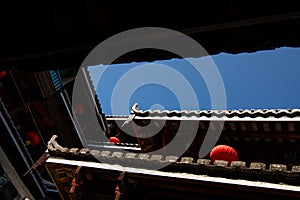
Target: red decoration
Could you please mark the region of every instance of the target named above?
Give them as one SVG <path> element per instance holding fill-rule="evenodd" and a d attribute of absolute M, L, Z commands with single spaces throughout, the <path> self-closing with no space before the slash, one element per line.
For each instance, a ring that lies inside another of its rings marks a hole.
<path fill-rule="evenodd" d="M 117 137 L 110 137 L 109 140 L 110 142 L 117 143 L 117 144 L 121 142 L 120 141 Z"/>
<path fill-rule="evenodd" d="M 28 132 L 27 134 L 26 132 L 26 137 L 27 139 L 26 144 L 34 146 L 38 145 L 40 142 L 40 138 L 38 134 L 34 132 Z"/>
<path fill-rule="evenodd" d="M 233 161 L 237 161 L 238 159 L 238 155 L 237 151 L 233 148 L 229 146 L 225 145 L 219 145 L 215 147 L 214 147 L 210 153 L 210 158 L 213 163 L 216 160 L 224 160 L 229 162 L 230 164 Z"/>
<path fill-rule="evenodd" d="M 0 72 L 0 78 L 1 78 L 5 77 L 7 72 L 4 70 Z"/>
<path fill-rule="evenodd" d="M 81 115 L 84 111 L 84 109 L 82 105 L 80 104 L 75 104 L 74 107 L 75 114 Z"/>

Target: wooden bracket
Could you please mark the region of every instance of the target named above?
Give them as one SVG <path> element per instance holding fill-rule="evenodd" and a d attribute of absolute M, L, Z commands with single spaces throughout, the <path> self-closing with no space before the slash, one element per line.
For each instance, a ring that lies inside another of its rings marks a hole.
<path fill-rule="evenodd" d="M 75 171 L 75 175 L 71 182 L 71 187 L 69 191 L 69 193 L 71 197 L 71 199 L 74 194 L 76 188 L 78 188 L 80 193 L 80 185 L 82 184 L 82 181 L 79 180 L 79 173 L 82 167 L 81 166 L 77 166 L 76 170 Z"/>
<path fill-rule="evenodd" d="M 124 171 L 122 172 L 121 172 L 118 178 L 118 184 L 115 189 L 115 194 L 116 192 L 115 199 L 115 200 L 119 200 L 122 193 L 120 191 L 120 185 L 122 185 L 125 173 Z"/>

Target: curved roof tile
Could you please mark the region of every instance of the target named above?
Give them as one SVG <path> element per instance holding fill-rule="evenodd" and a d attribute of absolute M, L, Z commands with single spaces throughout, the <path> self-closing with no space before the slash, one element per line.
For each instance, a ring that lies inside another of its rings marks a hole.
<path fill-rule="evenodd" d="M 287 117 L 289 118 L 300 117 L 300 109 L 252 109 L 224 110 L 184 110 L 180 111 L 176 110 L 169 111 L 171 110 L 165 110 L 161 111 L 157 110 L 152 111 L 150 110 L 140 110 L 138 107 L 138 103 L 135 103 L 132 107 L 131 111 L 135 116 L 146 117 L 180 117 L 184 116 L 189 117 L 208 117 L 208 118 L 213 116 L 216 117 L 226 117 L 230 118 L 235 117 L 243 118 L 248 117 L 253 118 L 260 117 L 267 118 L 271 117 L 276 118 Z"/>

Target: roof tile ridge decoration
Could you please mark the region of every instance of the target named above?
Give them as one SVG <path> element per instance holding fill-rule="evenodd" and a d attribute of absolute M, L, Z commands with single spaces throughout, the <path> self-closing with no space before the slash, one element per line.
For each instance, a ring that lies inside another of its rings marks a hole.
<path fill-rule="evenodd" d="M 183 116 L 190 117 L 223 117 L 225 116 L 229 118 L 236 117 L 244 118 L 247 117 L 253 118 L 260 117 L 266 118 L 271 117 L 278 118 L 285 117 L 292 118 L 296 117 L 300 117 L 300 109 L 298 108 L 288 108 L 266 109 L 243 109 L 221 110 L 180 110 L 182 111 L 176 110 L 162 110 L 164 111 L 156 110 L 140 110 L 138 107 L 138 103 L 136 103 L 132 106 L 131 110 L 131 114 L 142 117 L 149 117 L 149 116 L 153 117 L 157 116 L 160 117 L 164 116 L 171 117 L 179 117 Z"/>
<path fill-rule="evenodd" d="M 155 165 L 161 171 L 180 173 L 186 173 L 198 175 L 204 175 L 222 177 L 227 178 L 269 182 L 292 185 L 296 186 L 300 186 L 300 165 L 294 165 L 288 168 L 287 165 L 278 163 L 272 163 L 268 164 L 259 162 L 252 162 L 248 164 L 242 161 L 234 161 L 230 163 L 223 160 L 217 160 L 213 162 L 209 159 L 195 159 L 191 157 L 180 157 L 169 155 L 164 156 L 155 154 L 147 156 L 143 154 L 130 152 L 126 153 L 109 149 L 92 150 L 84 147 L 80 149 L 78 148 L 69 148 L 63 147 L 56 142 L 57 136 L 54 134 L 48 143 L 48 152 L 51 157 L 56 157 L 79 161 L 98 162 L 102 163 L 98 160 L 105 160 L 105 163 L 114 165 L 117 159 L 121 166 L 123 164 L 133 163 L 133 167 L 140 166 L 134 164 L 145 164 L 143 166 L 151 166 Z M 164 165 L 167 161 L 169 165 Z"/>
<path fill-rule="evenodd" d="M 128 115 L 105 115 L 106 119 L 109 120 L 111 118 L 128 118 Z"/>

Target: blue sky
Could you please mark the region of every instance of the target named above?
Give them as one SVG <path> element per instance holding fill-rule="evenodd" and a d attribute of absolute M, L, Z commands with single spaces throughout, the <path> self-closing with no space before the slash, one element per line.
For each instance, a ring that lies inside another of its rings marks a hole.
<path fill-rule="evenodd" d="M 143 110 L 151 109 L 170 110 L 210 110 L 212 108 L 209 90 L 204 78 L 186 59 L 173 59 L 163 61 L 123 64 L 117 64 L 106 66 L 102 65 L 92 66 L 88 68 L 103 110 L 106 115 L 128 115 L 131 107 L 136 101 L 139 105 L 139 108 Z M 300 84 L 300 48 L 293 48 L 283 47 L 275 50 L 261 51 L 252 53 L 232 54 L 222 53 L 211 57 L 222 78 L 226 95 L 226 109 L 254 109 L 277 108 L 300 108 L 300 95 L 298 91 Z M 206 62 L 205 58 L 192 59 L 197 62 L 204 68 L 210 67 L 202 64 Z"/>

